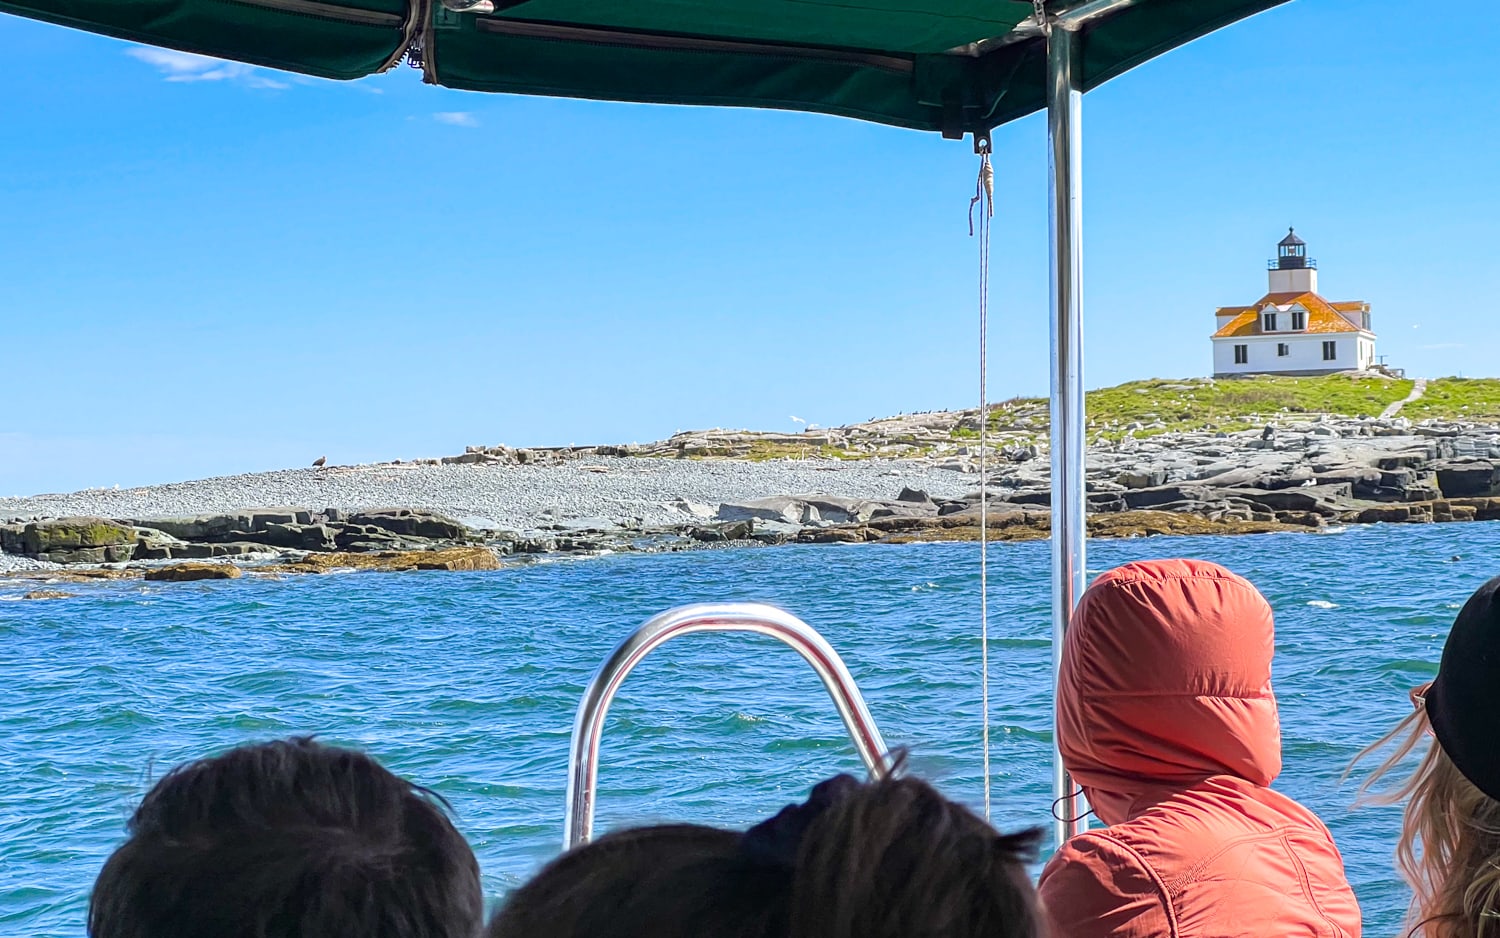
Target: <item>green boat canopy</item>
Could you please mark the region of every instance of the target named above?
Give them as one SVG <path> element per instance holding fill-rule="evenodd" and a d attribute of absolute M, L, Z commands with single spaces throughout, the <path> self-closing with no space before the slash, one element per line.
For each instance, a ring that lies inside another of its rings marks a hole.
<path fill-rule="evenodd" d="M 465 90 L 641 102 L 760 107 L 821 112 L 958 136 L 986 130 L 1044 107 L 1045 41 L 1034 22 L 1032 3 L 1018 0 L 0 0 L 0 11 L 136 42 L 332 79 L 356 79 L 393 67 L 405 58 L 422 67 L 427 82 Z M 1115 3 L 1048 3 L 1049 12 L 1093 6 L 1106 11 L 1082 25 L 1082 82 L 1086 90 L 1182 43 L 1286 0 L 1129 0 Z"/>

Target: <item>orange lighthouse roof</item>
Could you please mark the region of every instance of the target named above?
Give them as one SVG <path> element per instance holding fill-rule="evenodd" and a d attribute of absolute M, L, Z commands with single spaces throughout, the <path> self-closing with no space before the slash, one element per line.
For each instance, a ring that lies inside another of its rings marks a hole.
<path fill-rule="evenodd" d="M 1305 333 L 1354 333 L 1362 331 L 1341 314 L 1345 312 L 1360 312 L 1368 310 L 1368 304 L 1362 301 L 1329 302 L 1314 292 L 1294 293 L 1269 293 L 1252 306 L 1219 308 L 1215 314 L 1220 317 L 1230 315 L 1234 317 L 1213 334 L 1213 338 L 1243 337 L 1260 334 L 1260 313 L 1270 306 L 1281 310 L 1298 305 L 1307 311 L 1308 315 Z"/>

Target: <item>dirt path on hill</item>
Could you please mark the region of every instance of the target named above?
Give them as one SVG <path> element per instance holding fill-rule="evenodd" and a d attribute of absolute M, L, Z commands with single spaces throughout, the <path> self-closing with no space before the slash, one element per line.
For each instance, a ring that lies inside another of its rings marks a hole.
<path fill-rule="evenodd" d="M 1389 419 L 1396 416 L 1407 404 L 1415 402 L 1423 396 L 1427 387 L 1428 379 L 1424 378 L 1417 378 L 1414 383 L 1413 389 L 1407 397 L 1388 405 L 1380 415 L 1380 419 Z"/>

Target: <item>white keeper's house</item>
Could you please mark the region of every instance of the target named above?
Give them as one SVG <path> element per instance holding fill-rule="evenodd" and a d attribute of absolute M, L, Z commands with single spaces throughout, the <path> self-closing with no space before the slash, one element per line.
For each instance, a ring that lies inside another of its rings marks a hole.
<path fill-rule="evenodd" d="M 1269 293 L 1252 305 L 1217 309 L 1217 330 L 1212 336 L 1215 378 L 1263 374 L 1307 376 L 1371 368 L 1375 362 L 1375 333 L 1371 331 L 1369 303 L 1361 301 L 1330 302 L 1318 294 L 1317 262 L 1307 257 L 1307 244 L 1291 230 L 1278 246 L 1278 257 L 1269 262 Z"/>

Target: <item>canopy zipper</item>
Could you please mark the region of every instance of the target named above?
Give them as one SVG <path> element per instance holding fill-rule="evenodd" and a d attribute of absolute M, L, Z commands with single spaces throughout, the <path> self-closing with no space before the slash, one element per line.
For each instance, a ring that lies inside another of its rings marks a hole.
<path fill-rule="evenodd" d="M 405 60 L 415 67 L 420 68 L 421 53 L 425 43 L 425 28 L 430 16 L 431 0 L 408 0 L 408 11 L 403 26 L 403 34 L 399 46 L 376 72 L 383 73 L 398 66 Z"/>
<path fill-rule="evenodd" d="M 404 27 L 406 18 L 398 14 L 349 7 L 318 0 L 220 0 L 225 2 L 273 10 L 350 24 L 393 28 L 400 29 Z"/>
<path fill-rule="evenodd" d="M 685 36 L 654 34 L 508 19 L 478 18 L 476 24 L 479 30 L 508 36 L 658 51 L 678 51 L 700 53 L 738 54 L 771 58 L 781 58 L 862 66 L 899 74 L 910 74 L 915 68 L 914 58 L 852 50 L 762 42 L 710 39 Z"/>

